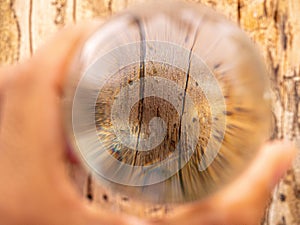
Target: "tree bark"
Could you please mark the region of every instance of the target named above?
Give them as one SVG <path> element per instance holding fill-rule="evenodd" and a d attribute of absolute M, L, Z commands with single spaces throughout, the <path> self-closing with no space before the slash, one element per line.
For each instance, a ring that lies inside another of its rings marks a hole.
<path fill-rule="evenodd" d="M 273 122 L 272 139 L 283 138 L 300 139 L 300 53 L 299 49 L 300 45 L 300 0 L 295 0 L 192 0 L 209 6 L 224 14 L 230 19 L 240 25 L 248 34 L 260 50 L 267 65 L 272 86 L 273 108 Z M 99 17 L 106 18 L 139 0 L 11 0 L 0 0 L 0 65 L 11 64 L 24 59 L 33 54 L 37 47 L 62 26 L 92 18 Z M 300 153 L 293 167 L 275 189 L 262 222 L 265 225 L 295 225 L 300 224 Z M 74 179 L 80 192 L 94 202 L 98 202 L 104 207 L 111 207 L 116 211 L 125 211 L 143 216 L 162 216 L 170 210 L 167 206 L 157 206 L 141 207 L 130 199 L 113 195 L 108 191 L 95 186 L 94 179 L 79 167 L 73 165 L 70 172 Z"/>

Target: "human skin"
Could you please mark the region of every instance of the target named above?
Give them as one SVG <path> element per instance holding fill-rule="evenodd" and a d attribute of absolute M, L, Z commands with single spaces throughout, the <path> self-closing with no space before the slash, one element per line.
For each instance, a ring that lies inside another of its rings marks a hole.
<path fill-rule="evenodd" d="M 0 213 L 0 224 L 15 225 L 78 225 L 148 224 L 231 225 L 252 225 L 259 223 L 273 188 L 290 166 L 297 151 L 290 142 L 280 141 L 265 144 L 249 168 L 235 181 L 214 195 L 201 201 L 178 207 L 174 212 L 162 219 L 152 220 L 140 219 L 126 215 L 103 211 L 82 198 L 77 192 L 67 173 L 66 164 L 66 137 L 64 133 L 60 100 L 63 95 L 63 88 L 66 74 L 76 50 L 98 24 L 88 23 L 64 28 L 37 51 L 33 57 L 17 65 L 0 69 Z"/>

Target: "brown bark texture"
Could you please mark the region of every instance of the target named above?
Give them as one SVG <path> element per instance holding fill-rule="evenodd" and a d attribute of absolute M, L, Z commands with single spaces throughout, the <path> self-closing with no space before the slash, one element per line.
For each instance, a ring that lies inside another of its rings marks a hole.
<path fill-rule="evenodd" d="M 222 13 L 231 20 L 239 24 L 242 29 L 248 34 L 260 50 L 267 66 L 272 86 L 273 110 L 273 120 L 272 139 L 278 139 L 287 138 L 300 140 L 300 49 L 300 0 L 189 0 L 207 5 Z M 52 34 L 64 25 L 98 17 L 107 18 L 139 0 L 4 0 L 0 0 L 0 65 L 12 64 L 30 57 L 38 47 L 42 43 Z M 286 175 L 275 189 L 262 222 L 265 225 L 300 225 L 300 153 L 298 158 L 295 162 L 293 168 L 288 171 Z M 94 179 L 78 166 L 71 165 L 70 175 L 73 176 L 79 190 L 83 195 L 106 208 L 111 208 L 116 211 L 125 211 L 142 216 L 161 216 L 170 211 L 168 206 L 142 206 L 128 198 L 112 194 L 96 185 Z"/>

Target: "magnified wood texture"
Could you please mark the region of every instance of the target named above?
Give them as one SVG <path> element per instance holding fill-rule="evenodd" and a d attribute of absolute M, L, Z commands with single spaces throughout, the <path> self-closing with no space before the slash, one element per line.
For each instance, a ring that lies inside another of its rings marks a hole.
<path fill-rule="evenodd" d="M 202 3 L 214 8 L 224 14 L 233 21 L 237 23 L 245 30 L 260 49 L 268 67 L 270 79 L 272 83 L 273 111 L 273 126 L 271 139 L 280 138 L 300 139 L 300 50 L 300 0 L 219 0 L 194 0 L 194 2 Z M 37 48 L 43 42 L 52 34 L 64 25 L 81 21 L 91 18 L 99 17 L 106 18 L 138 1 L 135 0 L 11 0 L 0 0 L 0 65 L 11 64 L 29 57 Z M 300 153 L 295 164 L 275 190 L 264 218 L 261 224 L 268 225 L 295 225 L 300 224 Z M 143 216 L 159 216 L 169 212 L 169 208 L 165 206 L 158 206 L 140 207 L 130 199 L 120 196 L 116 196 L 95 186 L 93 178 L 77 166 L 72 165 L 70 171 L 81 193 L 92 201 L 99 202 L 104 208 L 111 207 L 116 211 L 126 211 Z"/>

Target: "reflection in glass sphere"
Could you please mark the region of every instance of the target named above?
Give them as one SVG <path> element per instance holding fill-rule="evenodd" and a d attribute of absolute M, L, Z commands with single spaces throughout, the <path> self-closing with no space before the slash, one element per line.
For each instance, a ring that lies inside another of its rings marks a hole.
<path fill-rule="evenodd" d="M 264 68 L 250 41 L 241 30 L 221 16 L 206 8 L 198 5 L 171 1 L 173 2 L 153 2 L 134 7 L 112 18 L 103 25 L 87 40 L 74 64 L 66 92 L 66 112 L 69 129 L 74 145 L 87 168 L 98 178 L 100 184 L 137 199 L 158 203 L 181 203 L 200 199 L 212 193 L 229 182 L 244 170 L 268 135 L 269 119 L 268 83 Z"/>

